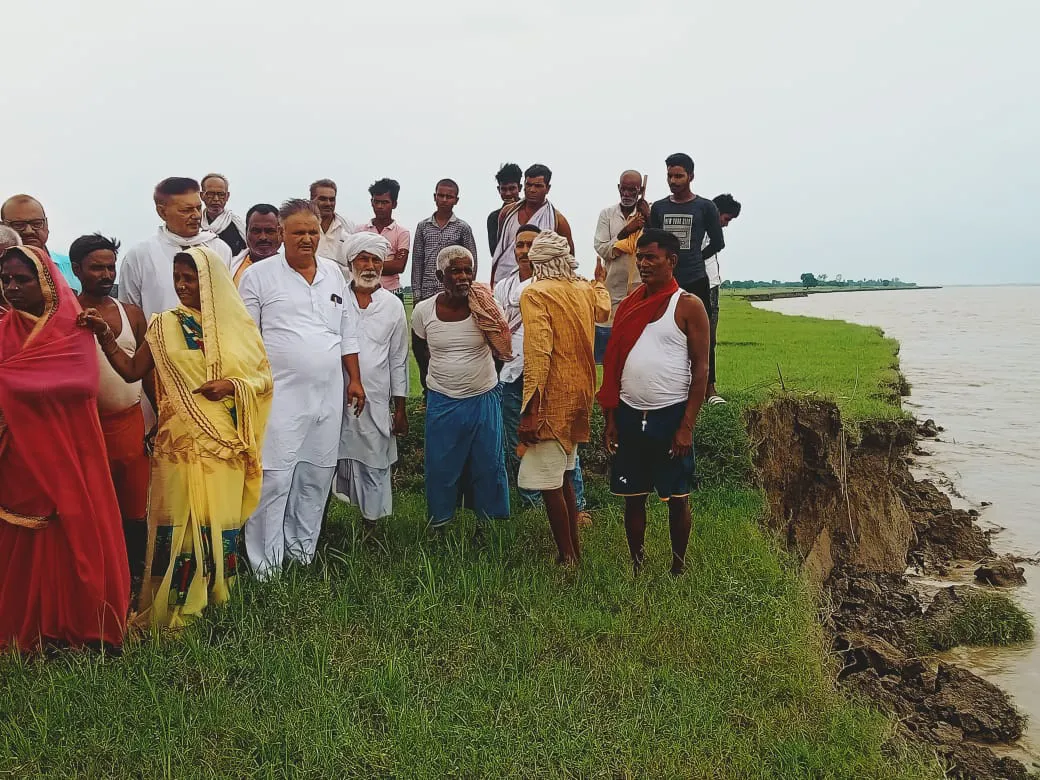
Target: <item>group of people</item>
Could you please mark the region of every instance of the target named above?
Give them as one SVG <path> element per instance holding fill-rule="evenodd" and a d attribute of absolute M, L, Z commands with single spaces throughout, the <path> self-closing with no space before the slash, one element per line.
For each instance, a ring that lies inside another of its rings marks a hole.
<path fill-rule="evenodd" d="M 67 257 L 50 250 L 44 206 L 26 194 L 7 199 L 0 213 L 0 646 L 120 645 L 128 623 L 178 629 L 213 603 L 226 602 L 245 555 L 255 577 L 276 576 L 286 561 L 311 562 L 331 495 L 358 506 L 367 535 L 392 511 L 391 470 L 397 458 L 396 438 L 407 433 L 409 335 L 424 390 L 426 514 L 433 534 L 442 533 L 463 505 L 475 511 L 479 536 L 490 520 L 510 516 L 510 482 L 527 504 L 544 504 L 561 565 L 578 562 L 584 513 L 578 445 L 588 441 L 591 407 L 597 397 L 607 418 L 606 445 L 614 456 L 611 489 L 626 500 L 626 530 L 634 567 L 642 566 L 647 494 L 669 502 L 674 574 L 682 572 L 690 529 L 688 501 L 694 470 L 692 432 L 701 403 L 716 396 L 708 378 L 717 303 L 704 261 L 723 247 L 721 226 L 739 213 L 739 203 L 720 195 L 729 213 L 690 191 L 694 163 L 684 154 L 666 160 L 671 197 L 648 206 L 642 176 L 626 170 L 619 184 L 620 203 L 602 213 L 595 237 L 597 260 L 594 280 L 580 278 L 569 223 L 548 199 L 552 173 L 545 165 L 503 166 L 496 177 L 503 205 L 487 219 L 493 285 L 476 282 L 477 249 L 470 226 L 454 214 L 459 185 L 445 178 L 434 187 L 435 212 L 410 234 L 392 219 L 401 186 L 388 178 L 371 185 L 373 220 L 358 226 L 336 213 L 337 185 L 327 178 L 311 184 L 309 198 L 254 205 L 242 220 L 228 209 L 229 184 L 221 174 L 163 180 L 153 192 L 160 229 L 122 257 L 115 297 L 119 242 L 96 233 L 75 239 Z M 407 321 L 400 279 L 410 258 L 413 309 Z M 596 394 L 596 363 L 603 359 L 603 383 Z"/>

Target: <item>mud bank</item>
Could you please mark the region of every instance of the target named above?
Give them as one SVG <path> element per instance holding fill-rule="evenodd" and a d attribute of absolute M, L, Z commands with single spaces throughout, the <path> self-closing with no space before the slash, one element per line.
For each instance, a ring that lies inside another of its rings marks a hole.
<path fill-rule="evenodd" d="M 925 595 L 904 575 L 909 567 L 941 575 L 956 561 L 984 561 L 996 559 L 986 534 L 976 526 L 974 514 L 953 508 L 948 497 L 929 481 L 915 481 L 909 468 L 919 431 L 911 420 L 872 423 L 850 433 L 833 403 L 784 397 L 748 413 L 748 428 L 758 480 L 768 499 L 767 524 L 802 561 L 806 578 L 819 591 L 822 620 L 843 663 L 838 678 L 843 685 L 875 701 L 881 710 L 895 714 L 902 731 L 910 738 L 928 743 L 949 763 L 956 778 L 1027 778 L 1030 771 L 1021 762 L 995 754 L 990 746 L 1012 745 L 1021 736 L 1024 720 L 1001 690 L 968 670 L 935 660 L 926 642 L 930 627 L 958 606 L 963 594 L 956 588 Z"/>

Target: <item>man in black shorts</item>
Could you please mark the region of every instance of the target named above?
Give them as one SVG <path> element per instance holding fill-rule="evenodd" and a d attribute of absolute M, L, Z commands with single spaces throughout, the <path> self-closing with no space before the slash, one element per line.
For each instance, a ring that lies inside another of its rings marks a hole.
<path fill-rule="evenodd" d="M 706 392 L 710 328 L 707 312 L 700 299 L 681 290 L 674 276 L 681 241 L 672 233 L 648 227 L 637 242 L 636 263 L 642 285 L 619 304 L 605 358 L 603 383 L 598 398 L 606 413 L 605 446 L 613 455 L 611 492 L 625 497 L 625 530 L 634 567 L 637 574 L 643 564 L 647 497 L 652 491 L 668 503 L 673 576 L 683 573 L 691 526 L 688 496 L 694 485 L 693 429 Z"/>

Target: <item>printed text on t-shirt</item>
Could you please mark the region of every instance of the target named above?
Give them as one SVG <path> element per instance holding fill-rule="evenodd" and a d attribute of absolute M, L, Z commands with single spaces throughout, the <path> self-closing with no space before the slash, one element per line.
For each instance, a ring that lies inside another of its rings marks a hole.
<path fill-rule="evenodd" d="M 663 229 L 673 234 L 680 240 L 680 250 L 690 250 L 692 244 L 693 216 L 689 214 L 670 213 L 663 216 Z"/>

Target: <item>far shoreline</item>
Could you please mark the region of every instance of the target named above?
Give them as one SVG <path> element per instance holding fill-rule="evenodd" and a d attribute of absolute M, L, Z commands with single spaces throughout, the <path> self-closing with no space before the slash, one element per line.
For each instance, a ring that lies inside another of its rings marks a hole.
<path fill-rule="evenodd" d="M 803 298 L 812 295 L 839 293 L 911 291 L 944 289 L 941 285 L 927 286 L 866 287 L 840 288 L 817 290 L 809 289 L 762 293 L 746 292 L 735 292 L 729 293 L 735 297 L 742 298 L 752 303 L 764 301 L 793 298 Z"/>

